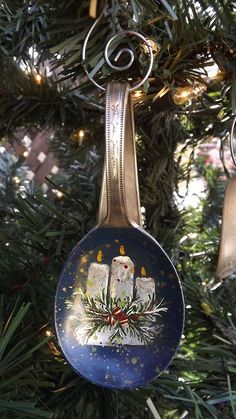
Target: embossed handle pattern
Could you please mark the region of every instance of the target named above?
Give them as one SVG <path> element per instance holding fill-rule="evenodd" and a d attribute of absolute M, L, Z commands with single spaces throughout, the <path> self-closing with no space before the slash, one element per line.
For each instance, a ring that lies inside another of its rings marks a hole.
<path fill-rule="evenodd" d="M 122 166 L 123 178 L 122 183 L 124 184 L 123 189 L 126 193 L 124 198 L 127 217 L 131 222 L 141 226 L 141 217 L 139 193 L 137 169 L 136 151 L 135 142 L 134 121 L 133 112 L 132 95 L 128 92 L 128 99 L 123 102 L 125 108 L 124 111 L 124 124 L 123 128 L 124 132 L 123 139 L 123 147 L 118 146 L 119 150 L 123 149 L 123 163 L 119 166 Z M 105 160 L 103 177 L 100 198 L 100 203 L 98 215 L 98 224 L 102 224 L 107 215 L 108 204 L 107 201 L 108 197 L 107 176 L 106 158 Z M 121 86 L 122 84 L 117 82 L 116 84 Z M 121 159 L 122 159 L 122 156 L 117 156 Z"/>
<path fill-rule="evenodd" d="M 106 169 L 107 201 L 106 216 L 102 223 L 103 226 L 118 227 L 130 227 L 133 221 L 140 221 L 139 200 L 136 166 L 136 161 L 134 158 L 135 150 L 135 146 L 125 148 L 130 152 L 131 173 L 132 179 L 130 179 L 131 191 L 134 201 L 133 205 L 136 210 L 134 218 L 131 214 L 131 204 L 129 204 L 130 211 L 127 211 L 127 206 L 126 197 L 127 191 L 124 189 L 129 189 L 128 183 L 129 173 L 129 159 L 126 158 L 126 165 L 124 159 L 125 140 L 132 141 L 133 134 L 128 130 L 132 130 L 131 108 L 129 86 L 127 83 L 112 82 L 108 86 L 106 92 L 106 157 L 105 161 Z M 101 212 L 102 203 L 99 208 Z M 105 197 L 102 195 L 101 200 Z M 126 131 L 128 135 L 126 138 Z"/>

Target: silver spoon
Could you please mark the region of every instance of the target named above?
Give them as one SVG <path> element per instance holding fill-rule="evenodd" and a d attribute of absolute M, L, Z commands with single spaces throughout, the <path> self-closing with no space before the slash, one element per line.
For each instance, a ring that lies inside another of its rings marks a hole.
<path fill-rule="evenodd" d="M 106 180 L 103 184 L 99 216 L 99 224 L 86 235 L 75 247 L 68 258 L 60 278 L 56 294 L 55 311 L 55 318 L 58 340 L 66 358 L 77 373 L 96 384 L 111 388 L 126 388 L 145 385 L 159 375 L 169 364 L 176 351 L 182 334 L 184 313 L 183 296 L 178 276 L 172 263 L 157 241 L 140 226 L 140 217 L 134 141 L 132 100 L 128 84 L 113 82 L 108 85 L 106 93 Z M 107 195 L 107 203 L 104 204 L 104 195 Z"/>

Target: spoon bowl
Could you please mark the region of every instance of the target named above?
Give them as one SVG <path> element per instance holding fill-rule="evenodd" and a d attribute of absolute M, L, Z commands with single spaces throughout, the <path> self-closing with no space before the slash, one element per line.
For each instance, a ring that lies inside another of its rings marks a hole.
<path fill-rule="evenodd" d="M 111 388 L 125 388 L 143 385 L 157 377 L 167 367 L 175 353 L 181 337 L 183 326 L 183 297 L 177 274 L 167 255 L 154 239 L 142 229 L 138 227 L 125 229 L 113 228 L 97 228 L 90 232 L 74 249 L 68 259 L 60 279 L 56 297 L 56 322 L 59 341 L 65 355 L 72 367 L 85 378 L 99 385 Z M 113 316 L 115 307 L 122 308 L 123 317 Z M 138 314 L 141 312 L 145 313 L 145 307 L 147 312 L 156 310 L 156 315 Z M 133 302 L 133 310 L 127 315 L 128 308 Z M 117 335 L 112 337 L 116 328 Z M 129 333 L 130 326 L 133 333 Z"/>

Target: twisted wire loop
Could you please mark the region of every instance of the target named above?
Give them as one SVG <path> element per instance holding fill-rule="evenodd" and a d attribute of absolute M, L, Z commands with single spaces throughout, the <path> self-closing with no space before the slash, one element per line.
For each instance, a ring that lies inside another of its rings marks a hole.
<path fill-rule="evenodd" d="M 235 127 L 236 121 L 236 117 L 235 115 L 232 123 L 232 125 L 230 135 L 230 149 L 232 160 L 236 168 L 236 158 L 234 148 L 234 141 Z"/>
<path fill-rule="evenodd" d="M 120 66 L 111 63 L 109 56 L 109 49 L 112 43 L 119 37 L 129 36 L 133 36 L 139 38 L 146 46 L 148 50 L 149 56 L 149 65 L 146 74 L 141 81 L 137 82 L 131 88 L 130 86 L 130 91 L 134 91 L 143 85 L 148 78 L 151 72 L 153 64 L 153 52 L 151 47 L 147 39 L 142 35 L 137 32 L 129 30 L 126 30 L 119 32 L 110 38 L 106 44 L 104 50 L 104 55 L 105 61 L 109 67 L 115 70 L 120 71 L 128 70 L 132 65 L 134 61 L 134 55 L 133 51 L 129 48 L 123 48 L 119 50 L 114 59 L 115 62 L 117 62 L 121 55 L 125 53 L 129 55 L 129 61 L 126 65 Z M 92 32 L 101 19 L 105 13 L 106 9 L 104 9 L 100 15 L 96 20 L 89 30 L 84 42 L 82 49 L 82 64 L 87 75 L 90 81 L 96 86 L 105 92 L 106 89 L 94 80 L 87 69 L 85 64 L 87 43 Z"/>

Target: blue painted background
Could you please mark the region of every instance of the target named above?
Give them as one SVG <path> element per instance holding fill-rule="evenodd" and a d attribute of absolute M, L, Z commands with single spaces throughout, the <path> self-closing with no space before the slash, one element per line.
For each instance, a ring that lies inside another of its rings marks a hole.
<path fill-rule="evenodd" d="M 169 364 L 177 349 L 182 334 L 184 311 L 182 290 L 175 269 L 167 256 L 155 240 L 140 228 L 119 229 L 113 228 L 96 228 L 78 243 L 71 253 L 67 260 L 59 281 L 56 297 L 55 310 L 55 320 L 58 339 L 65 356 L 75 371 L 85 378 L 98 385 L 113 388 L 126 388 L 144 385 L 158 376 Z M 141 267 L 144 266 L 148 276 L 154 278 L 156 282 L 156 292 L 159 300 L 164 299 L 164 305 L 168 307 L 168 311 L 162 315 L 163 328 L 152 344 L 145 346 L 137 346 L 119 345 L 112 347 L 105 347 L 94 345 L 79 345 L 75 338 L 65 333 L 65 324 L 69 311 L 65 303 L 71 296 L 76 282 L 76 273 L 80 264 L 81 257 L 86 256 L 88 259 L 87 266 L 83 264 L 83 268 L 87 270 L 91 262 L 96 262 L 97 251 L 101 249 L 103 253 L 102 263 L 111 264 L 113 258 L 119 255 L 120 244 L 125 246 L 125 254 L 131 258 L 135 266 L 135 277 L 140 275 Z"/>

